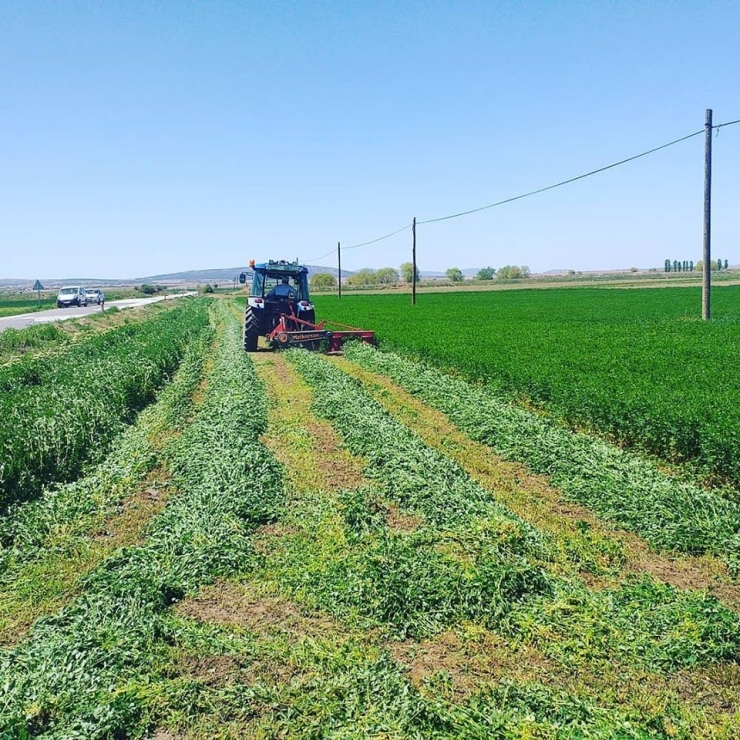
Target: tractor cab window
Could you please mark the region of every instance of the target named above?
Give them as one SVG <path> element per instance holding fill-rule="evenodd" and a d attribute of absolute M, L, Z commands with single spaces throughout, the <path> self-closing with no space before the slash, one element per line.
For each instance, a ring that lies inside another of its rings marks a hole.
<path fill-rule="evenodd" d="M 250 296 L 257 297 L 263 297 L 264 293 L 264 281 L 265 277 L 263 273 L 255 272 L 253 276 L 250 293 Z"/>
<path fill-rule="evenodd" d="M 281 279 L 277 280 L 275 284 L 266 295 L 266 299 L 279 300 L 299 300 L 299 294 L 295 287 L 291 286 L 289 277 L 282 277 Z"/>
<path fill-rule="evenodd" d="M 255 272 L 250 293 L 252 297 L 275 298 L 288 298 L 296 300 L 308 300 L 308 284 L 305 274 L 287 278 L 287 288 L 283 281 L 286 275 Z"/>

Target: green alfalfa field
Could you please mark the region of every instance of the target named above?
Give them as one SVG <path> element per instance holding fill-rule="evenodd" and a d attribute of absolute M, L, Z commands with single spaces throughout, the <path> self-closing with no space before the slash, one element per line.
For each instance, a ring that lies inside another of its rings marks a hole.
<path fill-rule="evenodd" d="M 734 738 L 740 733 L 737 699 L 740 682 L 740 509 L 732 442 L 739 434 L 733 360 L 737 358 L 738 288 L 716 290 L 714 322 L 699 322 L 695 289 L 629 290 L 578 289 L 422 295 L 414 308 L 405 296 L 351 296 L 319 299 L 317 315 L 377 330 L 380 347 L 348 346 L 343 356 L 241 351 L 240 301 L 192 299 L 164 311 L 141 311 L 135 324 L 106 327 L 11 358 L 0 369 L 0 382 L 21 411 L 55 435 L 29 455 L 22 423 L 1 426 L 3 512 L 0 547 L 0 737 L 305 738 Z M 86 425 L 63 422 L 70 406 L 111 421 L 91 444 Z M 82 343 L 99 373 L 72 373 Z M 106 372 L 116 379 L 108 388 L 95 379 Z M 60 371 L 52 375 L 43 363 L 51 355 Z"/>

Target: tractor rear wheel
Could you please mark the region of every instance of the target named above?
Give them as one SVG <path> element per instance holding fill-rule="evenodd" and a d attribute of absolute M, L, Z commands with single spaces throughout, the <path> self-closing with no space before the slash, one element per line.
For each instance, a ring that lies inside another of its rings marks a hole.
<path fill-rule="evenodd" d="M 257 352 L 259 332 L 259 319 L 255 314 L 251 306 L 247 305 L 245 311 L 244 325 L 243 342 L 244 350 L 248 352 Z"/>

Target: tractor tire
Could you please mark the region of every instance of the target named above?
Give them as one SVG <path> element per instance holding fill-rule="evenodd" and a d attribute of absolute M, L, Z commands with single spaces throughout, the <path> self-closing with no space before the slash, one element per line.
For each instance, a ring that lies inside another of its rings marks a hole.
<path fill-rule="evenodd" d="M 245 311 L 244 325 L 243 342 L 245 352 L 256 352 L 258 347 L 259 327 L 259 319 L 255 314 L 251 306 L 247 305 Z"/>
<path fill-rule="evenodd" d="M 315 325 L 315 313 L 314 309 L 300 314 L 299 315 L 301 319 L 311 323 Z"/>

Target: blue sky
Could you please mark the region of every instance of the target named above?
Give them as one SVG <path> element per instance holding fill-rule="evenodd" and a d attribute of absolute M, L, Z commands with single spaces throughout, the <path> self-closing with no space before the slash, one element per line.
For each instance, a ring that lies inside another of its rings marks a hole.
<path fill-rule="evenodd" d="M 0 20 L 0 277 L 72 276 L 131 277 L 189 269 L 238 266 L 253 258 L 314 258 L 334 248 L 373 239 L 409 223 L 480 206 L 590 170 L 703 128 L 705 107 L 713 107 L 715 123 L 740 118 L 739 2 L 133 2 L 45 2 L 2 0 Z M 703 135 L 667 150 L 564 188 L 463 218 L 418 227 L 418 259 L 422 270 L 526 264 L 535 271 L 660 266 L 664 259 L 699 259 L 702 245 Z M 714 140 L 713 252 L 740 263 L 740 125 L 724 128 Z M 410 258 L 409 231 L 388 240 L 343 254 L 345 268 L 396 266 Z"/>

